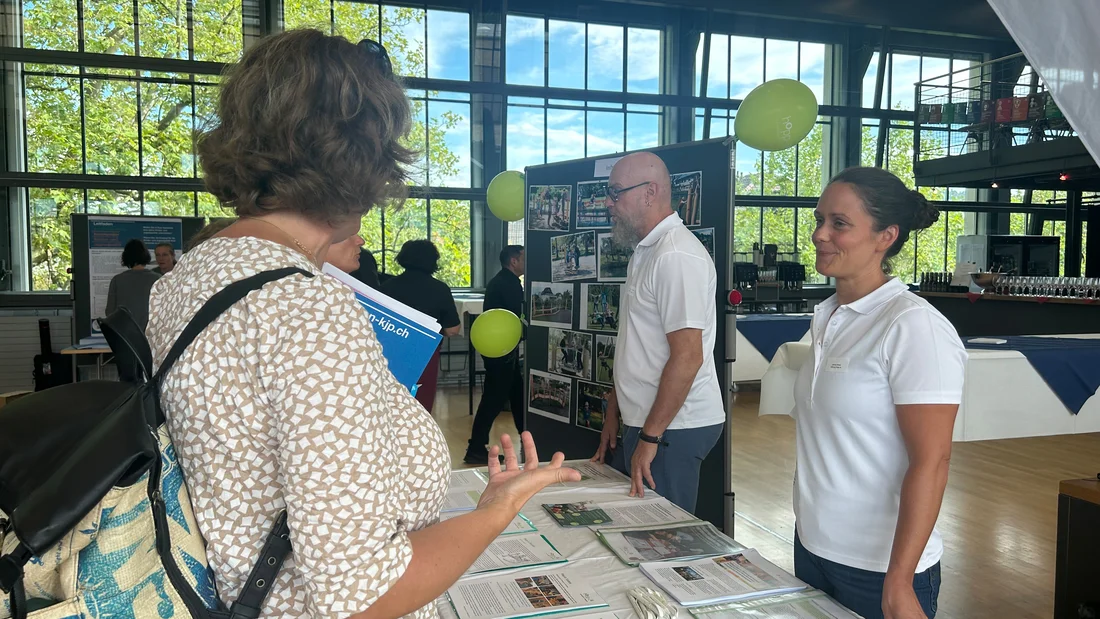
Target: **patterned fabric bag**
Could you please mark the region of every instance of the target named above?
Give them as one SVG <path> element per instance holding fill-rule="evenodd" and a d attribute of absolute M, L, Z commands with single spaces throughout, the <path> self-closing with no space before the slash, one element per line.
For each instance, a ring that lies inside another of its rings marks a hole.
<path fill-rule="evenodd" d="M 295 273 L 313 276 L 299 268 L 267 271 L 234 283 L 214 295 L 186 326 L 155 375 L 148 341 L 124 308 L 99 322 L 117 359 L 136 361 L 147 381 L 137 385 L 108 381 L 86 381 L 52 388 L 25 397 L 0 409 L 0 590 L 9 595 L 0 606 L 0 619 L 132 618 L 255 619 L 290 547 L 285 511 L 277 518 L 241 596 L 227 609 L 219 600 L 211 571 L 159 401 L 159 385 L 176 360 L 205 327 L 236 302 L 263 285 Z"/>

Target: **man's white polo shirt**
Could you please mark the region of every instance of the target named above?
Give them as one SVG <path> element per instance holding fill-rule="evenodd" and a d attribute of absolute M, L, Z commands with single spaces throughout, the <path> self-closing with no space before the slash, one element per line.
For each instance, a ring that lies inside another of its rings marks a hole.
<path fill-rule="evenodd" d="M 914 294 L 899 279 L 891 279 L 876 290 L 853 303 L 839 307 L 835 295 L 815 307 L 811 328 L 813 357 L 801 367 L 795 386 L 795 406 L 797 457 L 794 497 L 797 531 L 802 544 L 814 555 L 848 566 L 876 572 L 887 572 L 898 515 L 902 482 L 908 467 L 908 456 L 896 415 L 896 404 L 961 404 L 967 353 L 952 324 L 927 302 Z M 921 573 L 939 561 L 943 550 L 941 535 L 933 530 L 916 570 Z"/>
<path fill-rule="evenodd" d="M 670 356 L 666 334 L 686 328 L 701 329 L 704 359 L 683 406 L 667 429 L 671 430 L 704 427 L 723 423 L 726 419 L 713 357 L 716 333 L 716 273 L 712 259 L 702 244 L 683 224 L 678 215 L 672 214 L 662 221 L 638 244 L 628 264 L 627 279 L 622 291 L 614 378 L 617 401 L 624 425 L 642 428 L 656 397 L 661 375 Z"/>

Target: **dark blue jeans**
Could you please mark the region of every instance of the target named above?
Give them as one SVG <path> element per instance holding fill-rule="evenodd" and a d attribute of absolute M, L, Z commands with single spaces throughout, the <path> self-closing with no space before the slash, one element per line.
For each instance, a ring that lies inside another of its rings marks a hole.
<path fill-rule="evenodd" d="M 696 505 L 701 464 L 720 438 L 724 424 L 696 428 L 668 430 L 663 435 L 664 444 L 660 445 L 650 468 L 657 493 L 688 512 L 694 514 Z M 625 474 L 629 476 L 632 456 L 639 442 L 641 428 L 624 426 L 622 451 Z"/>
<path fill-rule="evenodd" d="M 882 619 L 884 615 L 881 607 L 885 573 L 874 572 L 846 566 L 814 555 L 803 546 L 796 534 L 794 548 L 795 576 L 810 586 L 823 591 L 842 605 L 868 619 Z M 940 562 L 925 571 L 914 576 L 914 589 L 918 600 L 928 618 L 934 619 L 937 609 L 937 602 L 940 586 Z"/>

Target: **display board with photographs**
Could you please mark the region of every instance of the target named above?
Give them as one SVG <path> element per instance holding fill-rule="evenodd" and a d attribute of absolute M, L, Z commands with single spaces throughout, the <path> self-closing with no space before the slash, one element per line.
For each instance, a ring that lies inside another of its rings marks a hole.
<path fill-rule="evenodd" d="M 553 282 L 570 281 L 595 278 L 597 262 L 596 249 L 596 233 L 592 231 L 557 236 L 550 238 L 551 272 L 551 278 Z"/>
<path fill-rule="evenodd" d="M 567 378 L 532 369 L 530 375 L 528 394 L 528 411 L 535 414 L 568 424 L 570 420 L 570 408 L 572 401 L 572 381 Z"/>
<path fill-rule="evenodd" d="M 576 426 L 597 432 L 602 432 L 605 420 L 612 387 L 608 385 L 604 385 L 582 381 L 578 381 L 578 394 L 575 419 Z"/>
<path fill-rule="evenodd" d="M 527 219 L 528 228 L 534 230 L 565 231 L 570 230 L 571 193 L 573 188 L 569 185 L 533 185 L 528 188 Z"/>
<path fill-rule="evenodd" d="M 567 376 L 590 379 L 592 372 L 592 364 L 594 343 L 592 334 L 555 328 L 550 328 L 549 333 L 547 363 L 548 370 L 552 373 Z"/>
<path fill-rule="evenodd" d="M 595 338 L 596 344 L 596 357 L 595 380 L 600 383 L 613 384 L 614 374 L 614 363 L 617 340 L 617 336 L 597 334 Z"/>
<path fill-rule="evenodd" d="M 700 241 L 707 250 L 713 261 L 715 256 L 714 237 L 714 228 L 705 228 L 703 229 L 693 229 L 691 231 Z"/>
<path fill-rule="evenodd" d="M 702 171 L 671 174 L 672 198 L 671 202 L 673 210 L 677 213 L 688 227 L 701 225 L 702 219 Z"/>
<path fill-rule="evenodd" d="M 577 228 L 610 228 L 612 224 L 610 212 L 607 206 L 607 195 L 608 181 L 602 180 L 577 182 Z"/>
<path fill-rule="evenodd" d="M 617 333 L 620 303 L 620 292 L 621 284 L 598 283 L 598 284 L 581 284 L 581 318 L 579 328 L 583 330 L 613 332 Z"/>
<path fill-rule="evenodd" d="M 524 340 L 529 404 L 528 426 L 549 449 L 564 451 L 570 459 L 590 459 L 598 446 L 604 411 L 597 403 L 614 383 L 618 328 L 623 322 L 627 270 L 634 248 L 614 243 L 613 222 L 608 205 L 609 172 L 621 155 L 528 166 L 526 170 L 526 310 L 529 326 Z M 724 138 L 645 149 L 661 158 L 670 172 L 670 206 L 714 257 L 718 285 L 725 285 L 733 206 L 730 190 L 732 143 Z M 723 522 L 723 505 L 728 495 L 722 484 L 728 467 L 722 450 L 714 449 L 701 468 L 698 516 L 716 523 Z M 725 322 L 718 308 L 714 356 L 716 367 L 726 362 Z M 717 368 L 724 399 L 729 394 L 727 371 Z M 704 177 L 708 190 L 702 193 Z"/>
<path fill-rule="evenodd" d="M 611 233 L 599 233 L 598 277 L 599 281 L 626 281 L 627 269 L 630 259 L 633 254 L 633 248 L 616 242 Z"/>
<path fill-rule="evenodd" d="M 541 282 L 531 281 L 530 286 L 530 296 L 528 310 L 530 317 L 530 324 L 535 326 L 556 327 L 569 329 L 573 327 L 573 311 L 574 285 L 570 283 L 563 283 Z"/>

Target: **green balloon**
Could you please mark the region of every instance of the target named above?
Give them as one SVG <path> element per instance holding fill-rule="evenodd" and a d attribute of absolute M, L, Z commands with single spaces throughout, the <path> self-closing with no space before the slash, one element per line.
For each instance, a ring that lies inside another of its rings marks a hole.
<path fill-rule="evenodd" d="M 487 200 L 490 211 L 501 220 L 509 222 L 520 220 L 524 218 L 525 210 L 525 176 L 522 172 L 512 171 L 504 171 L 495 176 L 487 188 Z"/>
<path fill-rule="evenodd" d="M 505 309 L 492 309 L 483 313 L 476 318 L 471 326 L 469 335 L 471 343 L 478 352 L 488 358 L 497 358 L 505 356 L 517 347 L 522 334 L 522 326 L 519 318 L 513 313 Z"/>
<path fill-rule="evenodd" d="M 810 88 L 798 81 L 789 79 L 777 79 L 768 81 L 752 90 L 736 111 L 734 130 L 737 140 L 753 148 L 764 151 L 775 151 L 787 149 L 797 144 L 811 131 L 817 119 L 818 103 Z"/>

